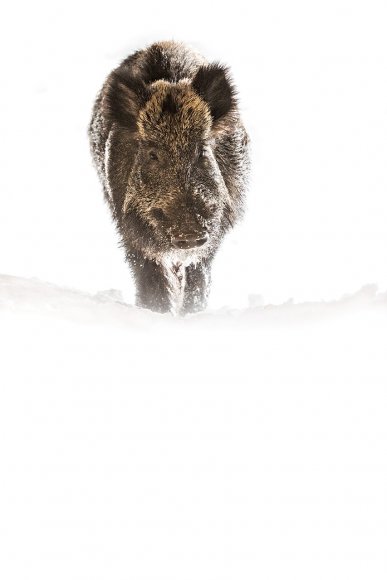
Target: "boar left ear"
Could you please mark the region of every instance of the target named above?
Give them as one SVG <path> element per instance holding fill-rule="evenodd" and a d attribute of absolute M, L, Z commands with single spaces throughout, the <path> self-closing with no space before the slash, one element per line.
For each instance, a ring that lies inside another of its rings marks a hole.
<path fill-rule="evenodd" d="M 216 63 L 201 66 L 198 70 L 192 82 L 192 86 L 195 91 L 208 105 L 214 122 L 225 116 L 229 112 L 236 107 L 236 91 L 229 77 L 229 73 L 226 67 Z"/>

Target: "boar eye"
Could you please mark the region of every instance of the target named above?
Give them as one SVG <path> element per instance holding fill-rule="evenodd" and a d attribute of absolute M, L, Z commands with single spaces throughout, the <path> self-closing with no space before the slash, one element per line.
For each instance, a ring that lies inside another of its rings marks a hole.
<path fill-rule="evenodd" d="M 199 159 L 201 159 L 207 156 L 207 151 L 206 147 L 201 147 L 199 151 L 199 156 L 198 154 Z"/>
<path fill-rule="evenodd" d="M 148 155 L 151 160 L 158 161 L 158 157 L 156 153 L 154 151 L 150 151 Z"/>

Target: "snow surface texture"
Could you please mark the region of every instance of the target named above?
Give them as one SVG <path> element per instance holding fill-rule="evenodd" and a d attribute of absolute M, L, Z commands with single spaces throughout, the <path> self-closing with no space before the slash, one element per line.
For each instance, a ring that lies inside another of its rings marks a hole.
<path fill-rule="evenodd" d="M 199 0 L 188 7 L 177 1 L 132 3 L 125 0 L 59 3 L 25 0 L 5 6 L 0 37 L 1 61 L 0 120 L 0 303 L 0 579 L 11 580 L 385 580 L 387 576 L 387 366 L 386 362 L 387 220 L 387 6 L 382 0 L 268 1 L 242 0 L 235 6 Z M 90 157 L 86 131 L 94 99 L 106 75 L 127 54 L 157 39 L 185 40 L 211 60 L 229 63 L 240 93 L 242 115 L 251 137 L 253 170 L 245 221 L 228 236 L 215 260 L 209 311 L 182 320 L 137 309 L 133 305 L 133 287 Z"/>
<path fill-rule="evenodd" d="M 224 324 L 228 327 L 238 325 L 244 328 L 259 328 L 266 324 L 273 324 L 301 323 L 311 321 L 321 321 L 334 317 L 351 314 L 360 310 L 379 309 L 383 316 L 387 307 L 387 293 L 378 292 L 376 285 L 369 285 L 352 295 L 347 295 L 338 300 L 330 302 L 311 302 L 295 304 L 291 301 L 281 305 L 264 305 L 262 296 L 249 295 L 250 306 L 243 309 L 224 308 L 212 311 L 210 310 L 183 318 L 171 314 L 163 315 L 125 303 L 121 291 L 112 289 L 100 292 L 94 295 L 57 286 L 34 279 L 26 279 L 10 276 L 0 275 L 0 308 L 3 314 L 9 309 L 21 316 L 42 316 L 91 324 L 106 324 L 123 328 L 129 332 L 135 329 L 149 330 L 157 327 L 179 329 L 196 327 L 210 329 L 212 321 L 216 321 L 218 327 Z"/>
<path fill-rule="evenodd" d="M 1 568 L 3 578 L 75 579 L 96 578 L 250 579 L 385 578 L 387 438 L 386 350 L 387 336 L 387 295 L 370 286 L 334 302 L 266 305 L 261 298 L 250 296 L 251 305 L 244 309 L 219 309 L 181 319 L 145 311 L 124 303 L 118 291 L 111 290 L 93 295 L 29 279 L 0 276 L 0 321 L 2 332 L 2 400 L 0 422 L 2 431 Z"/>

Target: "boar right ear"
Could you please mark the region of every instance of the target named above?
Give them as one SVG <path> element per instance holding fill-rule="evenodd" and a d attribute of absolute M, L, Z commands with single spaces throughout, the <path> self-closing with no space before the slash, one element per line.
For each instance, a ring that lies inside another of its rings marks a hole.
<path fill-rule="evenodd" d="M 207 65 L 201 66 L 198 70 L 192 82 L 192 86 L 195 91 L 208 105 L 214 122 L 225 116 L 229 112 L 236 106 L 236 91 L 229 77 L 228 67 L 215 63 Z"/>
<path fill-rule="evenodd" d="M 122 126 L 131 130 L 135 131 L 137 127 L 137 120 L 140 109 L 144 106 L 148 98 L 148 91 L 143 81 L 133 76 L 126 67 L 121 66 L 111 73 L 108 82 L 103 104 L 106 114 L 112 121 L 116 121 Z"/>

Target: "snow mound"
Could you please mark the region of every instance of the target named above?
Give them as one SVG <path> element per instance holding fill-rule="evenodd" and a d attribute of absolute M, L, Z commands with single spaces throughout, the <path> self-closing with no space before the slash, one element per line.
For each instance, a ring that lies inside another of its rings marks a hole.
<path fill-rule="evenodd" d="M 0 404 L 2 491 L 0 501 L 4 578 L 76 579 L 172 578 L 213 580 L 217 578 L 314 578 L 318 569 L 321 577 L 350 577 L 355 580 L 384 578 L 386 449 L 387 441 L 387 399 L 386 390 L 387 296 L 371 286 L 332 302 L 264 306 L 261 297 L 251 296 L 245 309 L 224 308 L 180 319 L 148 312 L 124 303 L 118 291 L 110 290 L 93 295 L 29 279 L 0 276 L 0 309 L 1 397 Z"/>
<path fill-rule="evenodd" d="M 105 324 L 130 328 L 145 329 L 159 325 L 190 326 L 237 325 L 253 327 L 274 324 L 302 323 L 308 321 L 322 321 L 328 318 L 357 313 L 366 310 L 387 310 L 387 292 L 379 292 L 376 285 L 366 285 L 353 294 L 347 294 L 336 300 L 330 301 L 295 303 L 291 300 L 279 305 L 264 304 L 263 298 L 258 295 L 248 295 L 249 306 L 243 309 L 225 307 L 187 316 L 183 319 L 169 314 L 160 314 L 125 303 L 119 290 L 111 289 L 92 294 L 62 287 L 33 278 L 31 279 L 0 274 L 0 311 L 22 314 L 48 317 L 89 324 Z"/>

